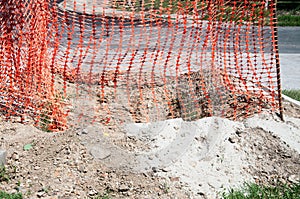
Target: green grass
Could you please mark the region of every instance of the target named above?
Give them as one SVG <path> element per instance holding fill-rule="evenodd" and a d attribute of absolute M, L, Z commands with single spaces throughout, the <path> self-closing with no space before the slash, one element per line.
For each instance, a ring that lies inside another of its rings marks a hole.
<path fill-rule="evenodd" d="M 300 26 L 300 16 L 294 15 L 279 15 L 278 18 L 278 26 Z"/>
<path fill-rule="evenodd" d="M 0 182 L 7 181 L 11 180 L 10 179 L 9 175 L 5 167 L 6 166 L 0 165 Z"/>
<path fill-rule="evenodd" d="M 3 191 L 0 191 L 0 198 L 3 199 L 22 199 L 23 197 L 21 193 L 10 194 Z"/>
<path fill-rule="evenodd" d="M 285 184 L 279 184 L 276 186 L 262 186 L 255 184 L 247 184 L 242 188 L 239 190 L 235 190 L 231 189 L 228 193 L 223 193 L 223 199 L 300 199 L 300 182 L 289 185 Z"/>
<path fill-rule="evenodd" d="M 278 4 L 277 15 L 278 22 L 278 26 L 300 26 L 300 3 L 295 3 L 293 4 Z"/>
<path fill-rule="evenodd" d="M 0 191 L 0 199 L 21 199 L 23 198 L 21 193 L 10 194 L 5 192 L 1 190 Z M 0 183 L 4 181 L 8 182 L 10 179 L 9 174 L 5 166 L 1 165 L 0 166 Z"/>
<path fill-rule="evenodd" d="M 298 90 L 283 90 L 282 93 L 287 96 L 292 98 L 298 101 L 300 101 L 300 89 Z"/>

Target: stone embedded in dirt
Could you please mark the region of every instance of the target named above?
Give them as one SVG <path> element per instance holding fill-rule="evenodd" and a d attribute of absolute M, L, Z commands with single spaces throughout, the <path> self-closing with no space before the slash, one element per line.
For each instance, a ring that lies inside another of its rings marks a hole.
<path fill-rule="evenodd" d="M 156 167 L 152 167 L 152 171 L 155 173 L 156 173 L 160 170 Z"/>
<path fill-rule="evenodd" d="M 88 134 L 88 130 L 86 129 L 84 129 L 80 132 L 83 134 Z"/>
<path fill-rule="evenodd" d="M 89 191 L 88 194 L 90 196 L 94 196 L 99 193 L 95 190 L 93 189 Z"/>
<path fill-rule="evenodd" d="M 262 155 L 258 155 L 257 158 L 261 160 L 262 158 L 263 160 L 263 156 Z"/>
<path fill-rule="evenodd" d="M 243 136 L 241 135 L 246 133 L 242 130 L 238 129 L 237 128 L 236 133 L 239 137 Z"/>
<path fill-rule="evenodd" d="M 12 159 L 16 161 L 19 160 L 19 154 L 16 152 L 14 152 L 12 156 Z"/>
<path fill-rule="evenodd" d="M 234 143 L 238 142 L 238 138 L 234 137 L 229 137 L 228 140 L 230 143 Z"/>
<path fill-rule="evenodd" d="M 205 195 L 205 193 L 201 192 L 196 193 L 200 196 L 204 197 Z"/>
<path fill-rule="evenodd" d="M 288 181 L 292 183 L 295 183 L 300 182 L 300 175 L 291 175 L 288 177 Z"/>
<path fill-rule="evenodd" d="M 171 177 L 169 178 L 171 182 L 177 182 L 181 179 L 178 177 Z"/>
<path fill-rule="evenodd" d="M 46 192 L 44 191 L 40 191 L 36 194 L 38 195 L 36 196 L 40 198 L 45 196 L 46 194 Z"/>
<path fill-rule="evenodd" d="M 79 166 L 78 167 L 78 171 L 82 173 L 87 173 L 88 171 L 85 166 L 81 165 Z"/>
<path fill-rule="evenodd" d="M 119 192 L 126 192 L 130 190 L 130 187 L 126 186 L 128 185 L 122 184 L 121 184 L 118 189 Z"/>
<path fill-rule="evenodd" d="M 165 172 L 169 172 L 171 170 L 167 168 L 162 168 L 161 171 Z"/>
<path fill-rule="evenodd" d="M 5 165 L 6 163 L 6 161 L 7 151 L 2 149 L 0 151 L 0 165 Z"/>

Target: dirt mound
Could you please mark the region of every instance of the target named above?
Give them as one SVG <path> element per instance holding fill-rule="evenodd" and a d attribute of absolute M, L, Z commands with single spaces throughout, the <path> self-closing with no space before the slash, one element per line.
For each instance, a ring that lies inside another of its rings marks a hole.
<path fill-rule="evenodd" d="M 300 135 L 299 108 L 285 101 L 286 122 L 281 122 L 276 115 L 268 113 L 261 114 L 240 122 L 235 122 L 215 117 L 202 119 L 190 124 L 178 119 L 170 120 L 163 125 L 150 124 L 133 128 L 129 125 L 126 132 L 117 132 L 110 134 L 96 127 L 90 127 L 73 129 L 63 133 L 49 133 L 38 130 L 31 126 L 15 123 L 1 122 L 0 128 L 1 148 L 7 150 L 7 168 L 10 178 L 9 182 L 1 181 L 0 189 L 9 192 L 22 192 L 26 198 L 81 198 L 107 194 L 113 198 L 215 198 L 217 193 L 229 187 L 239 186 L 245 181 L 255 181 L 259 183 L 274 183 L 279 180 L 290 183 L 299 179 L 300 163 L 299 151 Z M 195 126 L 194 131 L 180 131 L 185 125 Z M 31 144 L 32 148 L 24 150 L 25 144 Z"/>

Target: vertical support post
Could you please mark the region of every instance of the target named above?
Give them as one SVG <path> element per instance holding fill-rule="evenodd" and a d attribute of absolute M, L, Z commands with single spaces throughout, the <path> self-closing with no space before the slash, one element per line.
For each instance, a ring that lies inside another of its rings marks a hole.
<path fill-rule="evenodd" d="M 283 114 L 282 97 L 281 77 L 280 72 L 280 64 L 279 57 L 278 40 L 278 32 L 277 23 L 278 25 L 277 18 L 277 13 L 276 15 L 277 7 L 277 0 L 274 0 L 273 4 L 272 5 L 273 7 L 272 12 L 273 18 L 273 28 L 272 26 L 274 33 L 274 47 L 276 62 L 277 83 L 278 94 L 279 106 L 279 116 L 282 121 L 284 121 Z"/>

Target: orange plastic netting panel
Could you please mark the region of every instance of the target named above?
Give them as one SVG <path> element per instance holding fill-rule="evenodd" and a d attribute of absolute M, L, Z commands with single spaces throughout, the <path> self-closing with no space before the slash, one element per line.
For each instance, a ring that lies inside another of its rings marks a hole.
<path fill-rule="evenodd" d="M 49 120 L 49 129 L 55 129 L 62 130 L 66 125 L 66 117 L 64 111 L 60 109 L 62 102 L 56 103 L 55 95 L 57 95 L 55 91 L 54 80 L 55 76 L 53 66 L 51 63 L 51 53 L 49 50 L 49 33 L 47 29 L 49 25 L 50 15 L 48 2 L 38 1 L 0 1 L 0 34 L 1 38 L 0 43 L 0 77 L 0 95 L 1 93 L 0 103 L 1 113 L 7 118 L 14 118 L 19 117 L 22 122 L 30 117 L 36 124 L 45 119 Z"/>
<path fill-rule="evenodd" d="M 0 2 L 0 74 L 1 78 L 0 93 L 0 104 L 1 112 L 7 118 L 20 117 L 22 121 L 30 118 L 39 126 L 48 130 L 62 130 L 78 121 L 90 123 L 94 122 L 107 125 L 115 125 L 131 122 L 146 122 L 170 119 L 179 117 L 189 121 L 215 115 L 232 119 L 238 119 L 248 117 L 265 109 L 280 112 L 281 108 L 279 65 L 276 30 L 275 1 L 235 1 L 213 0 L 200 1 L 156 0 L 66 0 L 62 1 L 42 0 L 5 0 Z"/>

